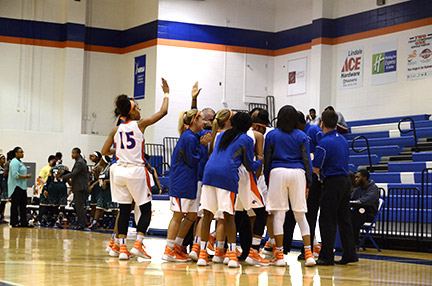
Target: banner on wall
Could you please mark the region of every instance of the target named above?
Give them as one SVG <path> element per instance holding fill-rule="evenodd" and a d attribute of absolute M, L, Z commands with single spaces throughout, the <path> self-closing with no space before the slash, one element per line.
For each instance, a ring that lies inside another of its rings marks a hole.
<path fill-rule="evenodd" d="M 144 99 L 145 97 L 145 82 L 146 60 L 146 55 L 142 55 L 142 56 L 135 57 L 134 68 L 134 99 L 138 100 L 139 99 Z"/>
<path fill-rule="evenodd" d="M 357 88 L 362 87 L 363 79 L 363 47 L 354 49 L 344 50 L 340 51 L 339 64 L 339 68 L 340 72 L 339 77 L 339 88 L 342 89 Z"/>
<path fill-rule="evenodd" d="M 428 34 L 424 34 L 413 36 L 408 39 L 408 46 L 407 69 L 407 80 L 413 80 L 420 79 L 432 76 L 432 33 Z"/>
<path fill-rule="evenodd" d="M 392 42 L 378 43 L 373 45 L 372 52 L 372 85 L 379 85 L 392 83 L 397 81 L 397 41 L 390 41 Z"/>
<path fill-rule="evenodd" d="M 288 61 L 288 95 L 294 95 L 299 94 L 306 93 L 306 72 L 307 58 L 305 57 L 306 58 L 302 58 L 294 60 Z"/>

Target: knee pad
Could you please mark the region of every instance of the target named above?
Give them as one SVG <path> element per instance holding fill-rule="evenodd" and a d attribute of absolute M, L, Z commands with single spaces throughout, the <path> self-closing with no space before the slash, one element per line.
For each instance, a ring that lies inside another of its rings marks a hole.
<path fill-rule="evenodd" d="M 283 226 L 285 218 L 285 211 L 272 211 L 273 219 L 273 228 L 274 234 L 275 236 L 282 235 L 283 235 Z"/>
<path fill-rule="evenodd" d="M 146 233 L 150 223 L 151 219 L 151 202 L 148 202 L 144 204 L 139 206 L 141 213 L 137 226 L 137 231 L 139 232 Z"/>
<path fill-rule="evenodd" d="M 130 212 L 131 208 L 131 204 L 119 204 L 120 211 L 118 223 L 118 233 L 123 235 L 127 235 L 128 228 L 129 224 Z"/>
<path fill-rule="evenodd" d="M 310 235 L 310 229 L 307 221 L 306 216 L 304 212 L 293 212 L 294 214 L 295 219 L 299 226 L 302 238 L 304 236 Z"/>

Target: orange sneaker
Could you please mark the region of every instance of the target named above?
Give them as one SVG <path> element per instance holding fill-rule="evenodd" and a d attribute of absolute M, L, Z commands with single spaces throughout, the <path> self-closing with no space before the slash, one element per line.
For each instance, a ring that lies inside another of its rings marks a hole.
<path fill-rule="evenodd" d="M 269 239 L 268 241 L 267 239 L 267 241 L 264 247 L 261 251 L 262 254 L 265 255 L 270 256 L 274 255 L 274 245 L 271 244 Z"/>
<path fill-rule="evenodd" d="M 187 259 L 183 257 L 179 256 L 180 255 L 173 250 L 175 249 L 173 249 L 167 245 L 165 249 L 165 251 L 162 257 L 163 260 L 171 262 L 187 262 Z"/>
<path fill-rule="evenodd" d="M 112 248 L 115 243 L 115 239 L 112 237 L 111 237 L 109 245 L 106 247 L 105 251 L 109 253 L 110 252 Z"/>
<path fill-rule="evenodd" d="M 132 254 L 138 257 L 140 257 L 146 259 L 151 259 L 151 256 L 147 253 L 145 249 L 146 249 L 141 240 L 135 240 L 135 242 L 134 246 L 131 251 Z"/>
<path fill-rule="evenodd" d="M 121 244 L 120 246 L 120 250 L 119 259 L 122 260 L 127 260 L 131 257 L 131 253 L 128 250 L 126 244 Z"/>
<path fill-rule="evenodd" d="M 219 248 L 217 247 L 214 255 L 212 259 L 212 262 L 217 263 L 223 263 L 225 256 L 224 249 Z"/>
<path fill-rule="evenodd" d="M 312 253 L 310 248 L 306 248 L 308 249 L 305 249 L 305 266 L 312 266 L 316 265 L 316 263 L 314 259 L 314 255 Z"/>
<path fill-rule="evenodd" d="M 250 265 L 256 265 L 265 266 L 269 265 L 269 261 L 261 257 L 257 250 L 251 248 L 249 252 L 249 254 L 245 261 Z"/>
<path fill-rule="evenodd" d="M 174 252 L 180 257 L 184 259 L 186 259 L 186 261 L 191 261 L 191 259 L 187 254 L 186 246 L 179 245 L 175 243 L 174 248 Z"/>
<path fill-rule="evenodd" d="M 238 268 L 240 265 L 238 260 L 236 251 L 227 251 L 227 257 L 229 258 L 228 267 L 231 268 Z"/>
<path fill-rule="evenodd" d="M 198 243 L 194 243 L 192 247 L 190 254 L 189 252 L 189 256 L 193 261 L 197 261 L 199 257 L 200 249 L 200 245 Z"/>
<path fill-rule="evenodd" d="M 197 265 L 200 266 L 208 266 L 210 263 L 208 258 L 209 256 L 207 252 L 207 250 L 201 249 L 200 251 L 199 258 L 197 262 Z"/>
<path fill-rule="evenodd" d="M 313 251 L 314 257 L 318 257 L 320 253 L 322 245 L 319 243 L 313 246 Z"/>
<path fill-rule="evenodd" d="M 240 251 L 240 250 L 236 248 L 236 256 L 239 257 L 242 255 L 242 251 Z"/>
<path fill-rule="evenodd" d="M 114 243 L 114 244 L 111 249 L 109 253 L 109 256 L 114 257 L 118 257 L 120 253 L 120 245 L 118 243 Z"/>
<path fill-rule="evenodd" d="M 285 266 L 284 256 L 283 251 L 277 251 L 276 249 L 276 254 L 274 258 L 269 261 L 270 263 L 270 265 L 279 266 Z"/>
<path fill-rule="evenodd" d="M 215 251 L 215 246 L 214 248 L 215 240 L 215 236 L 210 233 L 209 236 L 208 245 L 207 243 L 207 248 L 211 251 Z"/>

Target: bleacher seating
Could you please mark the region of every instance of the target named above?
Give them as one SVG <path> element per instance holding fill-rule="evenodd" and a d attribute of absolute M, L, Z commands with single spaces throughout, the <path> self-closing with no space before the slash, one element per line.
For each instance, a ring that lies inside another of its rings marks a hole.
<path fill-rule="evenodd" d="M 409 116 L 415 121 L 417 144 L 421 152 L 417 153 L 413 152 L 416 143 L 412 132 L 404 133 L 413 128 L 411 121 L 405 121 L 400 124 L 401 132 L 398 128 L 400 120 L 407 116 L 362 120 L 347 122 L 350 132 L 344 135 L 351 147 L 352 140 L 358 136 L 365 136 L 369 142 L 372 164 L 375 171 L 371 173 L 370 179 L 375 181 L 377 185 L 385 190 L 386 203 L 380 220 L 386 221 L 389 228 L 381 231 L 390 233 L 394 237 L 405 237 L 415 235 L 417 224 L 432 224 L 432 170 L 428 174 L 422 185 L 422 171 L 426 168 L 432 168 L 432 123 L 431 116 L 427 114 Z M 361 168 L 367 168 L 369 164 L 369 157 L 366 151 L 358 153 L 350 149 L 349 169 L 354 170 Z M 366 140 L 360 139 L 353 143 L 356 150 L 366 149 Z M 425 232 L 420 234 L 430 240 L 432 236 L 430 228 L 425 228 Z"/>

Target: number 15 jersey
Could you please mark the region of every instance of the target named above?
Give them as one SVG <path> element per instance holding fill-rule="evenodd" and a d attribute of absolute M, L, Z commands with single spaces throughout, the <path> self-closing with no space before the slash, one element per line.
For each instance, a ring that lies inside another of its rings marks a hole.
<path fill-rule="evenodd" d="M 138 126 L 138 122 L 134 120 L 123 123 L 120 124 L 114 138 L 116 153 L 117 161 L 120 163 L 145 164 L 144 152 L 144 135 L 141 131 Z"/>

